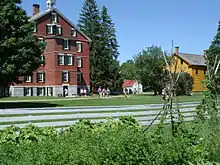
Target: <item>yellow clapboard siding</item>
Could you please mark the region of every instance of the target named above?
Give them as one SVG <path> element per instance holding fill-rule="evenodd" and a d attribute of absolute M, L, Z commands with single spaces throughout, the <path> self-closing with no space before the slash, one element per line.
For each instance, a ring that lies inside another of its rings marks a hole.
<path fill-rule="evenodd" d="M 207 89 L 203 86 L 202 81 L 206 80 L 205 79 L 204 74 L 205 69 L 206 71 L 205 65 L 204 67 L 200 66 L 192 66 L 180 58 L 179 57 L 179 56 L 174 55 L 172 61 L 170 68 L 171 72 L 173 72 L 175 71 L 175 67 L 176 65 L 176 70 L 177 72 L 181 72 L 181 71 L 189 73 L 193 78 L 194 82 L 193 88 L 193 92 L 200 92 L 205 90 Z M 195 73 L 198 72 L 197 74 Z"/>

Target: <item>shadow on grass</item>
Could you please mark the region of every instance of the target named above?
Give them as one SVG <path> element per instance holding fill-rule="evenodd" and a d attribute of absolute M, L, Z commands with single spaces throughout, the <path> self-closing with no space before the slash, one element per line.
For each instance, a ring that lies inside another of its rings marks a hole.
<path fill-rule="evenodd" d="M 0 105 L 0 109 L 16 108 L 36 108 L 51 107 L 55 107 L 58 105 L 56 104 L 51 103 L 35 102 L 19 102 L 21 103 L 17 102 L 1 102 Z"/>

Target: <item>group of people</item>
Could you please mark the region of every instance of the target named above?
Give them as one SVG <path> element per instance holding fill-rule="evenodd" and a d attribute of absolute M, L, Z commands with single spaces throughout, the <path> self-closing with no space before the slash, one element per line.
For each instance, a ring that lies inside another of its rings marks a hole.
<path fill-rule="evenodd" d="M 103 89 L 100 87 L 99 87 L 97 92 L 98 92 L 100 98 L 108 98 L 110 94 L 110 89 L 108 88 L 103 88 Z"/>
<path fill-rule="evenodd" d="M 80 91 L 80 95 L 86 97 L 87 96 L 87 92 L 86 88 L 81 88 Z"/>

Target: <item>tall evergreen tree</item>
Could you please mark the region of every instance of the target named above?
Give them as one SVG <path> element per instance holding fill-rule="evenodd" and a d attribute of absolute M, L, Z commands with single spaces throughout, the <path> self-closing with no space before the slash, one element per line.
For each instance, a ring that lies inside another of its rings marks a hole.
<path fill-rule="evenodd" d="M 107 12 L 107 8 L 103 7 L 100 14 L 98 7 L 95 0 L 86 0 L 80 14 L 78 26 L 80 29 L 82 31 L 91 38 L 92 42 L 90 48 L 90 74 L 92 90 L 95 91 L 99 86 L 106 87 L 115 87 L 120 85 L 119 63 L 117 60 L 118 54 L 119 56 L 118 49 L 118 45 L 115 32 L 114 25 L 110 17 Z"/>
<path fill-rule="evenodd" d="M 0 3 L 0 62 L 0 87 L 8 87 L 12 82 L 16 82 L 19 75 L 31 75 L 34 70 L 42 63 L 41 59 L 41 55 L 43 52 L 45 45 L 36 38 L 33 33 L 34 25 L 28 21 L 29 18 L 24 10 L 20 6 L 22 0 L 1 0 Z"/>
<path fill-rule="evenodd" d="M 91 90 L 96 90 L 97 86 L 100 85 L 101 78 L 100 67 L 101 50 L 100 47 L 100 39 L 101 23 L 100 25 L 101 20 L 100 15 L 97 4 L 96 4 L 95 0 L 85 0 L 83 7 L 81 11 L 80 16 L 78 22 L 78 26 L 82 32 L 84 32 L 87 36 L 91 38 L 92 41 L 90 47 L 90 70 L 91 88 L 92 86 Z"/>
<path fill-rule="evenodd" d="M 102 51 L 103 69 L 101 69 L 105 71 L 103 76 L 105 79 L 105 86 L 109 86 L 114 90 L 120 87 L 122 83 L 120 73 L 119 75 L 119 70 L 120 66 L 118 60 L 117 62 L 118 55 L 119 57 L 118 47 L 119 47 L 116 36 L 116 31 L 114 25 L 110 16 L 109 16 L 107 8 L 104 5 L 101 10 L 101 28 L 102 26 L 101 35 L 101 42 L 100 46 L 102 47 Z"/>

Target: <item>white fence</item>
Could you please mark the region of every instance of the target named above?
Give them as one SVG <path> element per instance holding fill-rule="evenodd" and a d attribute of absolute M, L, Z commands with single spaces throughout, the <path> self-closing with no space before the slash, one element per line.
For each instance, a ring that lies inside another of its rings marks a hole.
<path fill-rule="evenodd" d="M 34 108 L 12 109 L 0 109 L 0 130 L 8 126 L 13 125 L 20 127 L 24 127 L 29 124 L 33 124 L 39 127 L 51 127 L 49 126 L 58 127 L 65 127 L 74 124 L 81 119 L 88 119 L 94 122 L 104 122 L 108 120 L 108 118 L 117 118 L 123 116 L 133 116 L 138 120 L 141 125 L 148 125 L 156 116 L 162 108 L 163 104 L 151 104 L 147 105 L 143 105 L 123 106 L 107 106 L 103 107 L 99 106 L 93 107 L 80 107 L 58 108 Z M 195 113 L 195 109 L 198 103 L 185 103 L 181 104 L 180 111 L 181 111 L 185 121 L 190 121 L 194 119 Z M 155 123 L 159 123 L 159 120 L 156 120 Z"/>

